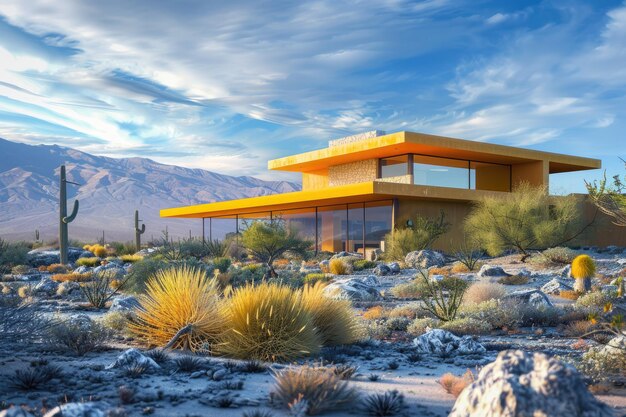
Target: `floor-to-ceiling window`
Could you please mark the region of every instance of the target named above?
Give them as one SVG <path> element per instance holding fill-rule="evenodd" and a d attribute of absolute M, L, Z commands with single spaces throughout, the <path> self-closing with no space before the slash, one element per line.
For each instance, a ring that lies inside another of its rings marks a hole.
<path fill-rule="evenodd" d="M 272 217 L 277 221 L 283 221 L 287 227 L 297 232 L 298 236 L 302 239 L 310 241 L 312 246 L 315 247 L 316 237 L 316 208 L 305 208 L 303 209 L 286 210 L 284 211 L 272 212 Z"/>
<path fill-rule="evenodd" d="M 348 204 L 347 209 L 347 217 L 348 221 L 347 226 L 347 231 L 348 239 L 346 245 L 347 249 L 346 250 L 350 252 L 363 252 L 364 242 L 364 236 L 363 232 L 364 222 L 364 207 L 363 203 L 356 203 L 354 204 Z"/>
<path fill-rule="evenodd" d="M 369 249 L 373 249 L 382 248 L 385 235 L 391 232 L 393 228 L 392 219 L 392 205 L 390 201 L 381 201 L 377 202 L 369 202 L 365 203 L 364 211 L 365 223 L 365 239 L 366 251 Z"/>
<path fill-rule="evenodd" d="M 347 213 L 346 204 L 342 205 L 318 207 L 318 238 L 317 247 L 319 251 L 338 252 L 346 249 Z"/>

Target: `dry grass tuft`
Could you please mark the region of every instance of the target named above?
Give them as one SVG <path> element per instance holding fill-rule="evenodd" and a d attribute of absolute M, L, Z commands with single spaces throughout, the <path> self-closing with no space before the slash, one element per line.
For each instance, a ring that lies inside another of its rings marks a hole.
<path fill-rule="evenodd" d="M 255 359 L 265 361 L 288 361 L 307 355 L 318 352 L 321 345 L 321 339 L 313 323 L 312 315 L 303 304 L 299 293 L 295 292 L 288 287 L 272 283 L 263 282 L 257 285 L 251 284 L 235 289 L 230 298 L 224 303 L 223 313 L 227 320 L 227 329 L 223 338 L 224 342 L 216 346 L 220 353 L 234 358 L 245 359 Z"/>
<path fill-rule="evenodd" d="M 96 244 L 92 245 L 86 245 L 82 248 L 85 250 L 92 252 L 96 257 L 103 258 L 107 256 L 108 252 L 107 248 L 104 246 L 99 244 Z"/>
<path fill-rule="evenodd" d="M 55 274 L 51 276 L 51 279 L 58 282 L 83 282 L 87 281 L 92 278 L 92 273 L 85 273 L 81 274 L 77 273 L 64 273 L 60 274 Z"/>
<path fill-rule="evenodd" d="M 352 271 L 352 265 L 339 258 L 329 260 L 329 270 L 331 274 L 338 275 L 349 275 Z"/>
<path fill-rule="evenodd" d="M 344 381 L 331 370 L 327 369 L 307 366 L 289 368 L 275 375 L 275 385 L 270 395 L 272 399 L 281 405 L 290 407 L 293 411 L 295 404 L 302 404 L 303 412 L 309 415 L 315 415 L 327 411 L 333 411 L 342 410 L 351 405 L 358 397 L 357 391 L 346 381 Z"/>
<path fill-rule="evenodd" d="M 566 299 L 571 300 L 577 300 L 580 296 L 581 294 L 573 290 L 562 290 L 559 292 L 559 296 Z"/>
<path fill-rule="evenodd" d="M 179 331 L 187 326 L 191 326 L 190 331 L 180 337 L 173 347 L 188 349 L 192 351 L 210 350 L 211 344 L 216 342 L 224 330 L 225 321 L 220 312 L 218 290 L 216 280 L 207 278 L 204 271 L 188 267 L 178 267 L 159 271 L 149 279 L 146 286 L 147 292 L 139 298 L 140 305 L 136 322 L 130 324 L 129 328 L 134 335 L 152 345 L 165 346 Z"/>
<path fill-rule="evenodd" d="M 477 282 L 470 286 L 465 293 L 464 298 L 464 302 L 480 304 L 480 303 L 494 299 L 499 300 L 506 294 L 506 290 L 502 284 Z"/>
<path fill-rule="evenodd" d="M 374 306 L 370 308 L 363 313 L 363 318 L 367 320 L 375 320 L 379 319 L 383 317 L 385 311 L 383 307 L 379 305 L 380 306 Z"/>
<path fill-rule="evenodd" d="M 313 323 L 321 337 L 323 345 L 330 346 L 349 344 L 355 342 L 359 336 L 358 325 L 355 314 L 349 300 L 341 300 L 331 299 L 325 296 L 323 292 L 325 284 L 318 282 L 313 285 L 305 285 L 301 292 L 302 300 L 305 309 L 309 311 L 312 316 Z"/>
<path fill-rule="evenodd" d="M 60 274 L 69 272 L 69 268 L 67 265 L 59 264 L 52 264 L 48 266 L 43 266 L 39 267 L 39 270 L 43 272 L 48 272 L 52 274 Z"/>
<path fill-rule="evenodd" d="M 445 391 L 454 396 L 455 398 L 459 396 L 462 391 L 476 379 L 474 375 L 469 369 L 461 376 L 457 376 L 450 373 L 443 374 L 439 382 L 442 387 L 443 387 Z"/>
<path fill-rule="evenodd" d="M 135 254 L 126 254 L 128 255 L 124 255 L 120 256 L 120 259 L 125 263 L 134 263 L 143 260 L 143 256 Z"/>
<path fill-rule="evenodd" d="M 505 285 L 523 285 L 528 283 L 530 279 L 526 276 L 520 275 L 511 275 L 513 276 L 508 276 L 502 277 L 498 279 L 498 283 Z"/>
<path fill-rule="evenodd" d="M 76 265 L 78 266 L 93 267 L 100 265 L 101 261 L 102 260 L 98 257 L 89 257 L 85 258 L 80 258 L 76 261 Z"/>

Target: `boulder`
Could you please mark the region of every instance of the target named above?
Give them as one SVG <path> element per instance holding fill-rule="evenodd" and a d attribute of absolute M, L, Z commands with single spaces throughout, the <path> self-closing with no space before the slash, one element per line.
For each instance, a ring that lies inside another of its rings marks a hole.
<path fill-rule="evenodd" d="M 345 251 L 341 251 L 331 257 L 331 259 L 334 259 L 346 257 L 354 257 L 361 258 L 363 257 L 362 254 L 358 253 L 352 253 Z"/>
<path fill-rule="evenodd" d="M 136 297 L 132 296 L 119 296 L 113 300 L 109 309 L 110 313 L 111 312 L 132 313 L 135 309 L 139 307 L 139 302 Z"/>
<path fill-rule="evenodd" d="M 58 250 L 51 251 L 41 250 L 36 250 L 28 251 L 28 261 L 31 266 L 35 267 L 44 266 L 48 266 L 60 262 L 60 255 Z M 82 248 L 77 248 L 69 247 L 68 250 L 68 258 L 69 262 L 75 262 L 83 252 Z"/>
<path fill-rule="evenodd" d="M 478 354 L 485 353 L 486 349 L 483 345 L 473 340 L 471 336 L 467 336 L 459 337 L 445 330 L 439 329 L 434 329 L 414 339 L 413 343 L 419 353 L 440 354 L 448 353 L 465 354 Z"/>
<path fill-rule="evenodd" d="M 391 271 L 391 273 L 396 274 L 401 272 L 401 270 L 400 266 L 398 262 L 392 262 L 388 264 L 387 265 Z"/>
<path fill-rule="evenodd" d="M 529 353 L 517 350 L 502 351 L 495 361 L 483 368 L 475 381 L 461 392 L 451 412 L 449 417 L 468 417 L 472 416 L 493 417 L 543 416 L 558 417 L 608 417 L 614 415 L 610 408 L 598 400 L 588 391 L 583 379 L 575 368 L 543 353 Z"/>
<path fill-rule="evenodd" d="M 99 266 L 94 268 L 92 273 L 96 274 L 101 273 L 106 271 L 106 273 L 111 275 L 115 279 L 122 279 L 127 272 L 126 270 L 118 265 L 113 263 L 108 264 Z"/>
<path fill-rule="evenodd" d="M 71 295 L 80 293 L 80 285 L 78 282 L 70 281 L 66 281 L 59 284 L 56 294 L 59 295 Z"/>
<path fill-rule="evenodd" d="M 373 271 L 375 275 L 380 276 L 384 276 L 388 275 L 392 273 L 391 269 L 386 265 L 384 264 L 380 264 L 376 266 Z"/>
<path fill-rule="evenodd" d="M 378 286 L 380 285 L 380 281 L 373 275 L 369 275 L 367 276 L 363 276 L 356 279 L 360 280 L 363 284 L 370 286 Z"/>
<path fill-rule="evenodd" d="M 518 302 L 524 304 L 529 304 L 535 307 L 553 307 L 553 305 L 549 299 L 546 294 L 539 290 L 535 289 L 529 289 L 527 290 L 521 290 L 510 293 L 505 295 L 502 299 L 504 301 L 513 301 Z"/>
<path fill-rule="evenodd" d="M 307 265 L 303 263 L 300 268 L 300 272 L 303 273 L 307 274 L 312 273 L 321 273 L 322 271 L 320 267 L 318 266 L 313 266 Z"/>
<path fill-rule="evenodd" d="M 541 291 L 546 294 L 557 295 L 562 291 L 569 291 L 573 290 L 573 286 L 567 282 L 558 278 L 554 278 L 545 284 L 541 287 Z"/>
<path fill-rule="evenodd" d="M 47 276 L 43 276 L 39 282 L 35 286 L 33 289 L 33 294 L 43 294 L 51 296 L 56 294 L 57 290 L 59 286 L 59 283 L 53 280 Z"/>
<path fill-rule="evenodd" d="M 340 280 L 337 280 L 328 285 L 324 290 L 325 295 L 331 298 L 342 299 L 346 299 L 354 301 L 371 301 L 383 299 L 380 293 L 371 283 L 378 280 L 374 277 L 369 276 L 362 278 L 352 278 Z"/>
<path fill-rule="evenodd" d="M 82 274 L 90 272 L 92 268 L 85 266 L 78 266 L 73 272 L 78 274 Z"/>
<path fill-rule="evenodd" d="M 406 265 L 412 268 L 429 268 L 434 266 L 441 267 L 445 265 L 445 257 L 440 253 L 435 251 L 429 250 L 422 250 L 420 251 L 415 251 L 411 252 L 406 255 L 405 260 Z"/>
<path fill-rule="evenodd" d="M 35 416 L 24 409 L 20 407 L 14 406 L 11 407 L 5 410 L 0 411 L 0 417 L 33 417 Z"/>
<path fill-rule="evenodd" d="M 144 367 L 149 370 L 157 370 L 161 368 L 154 360 L 140 352 L 137 348 L 131 348 L 122 353 L 116 360 L 104 369 L 111 369 L 130 366 L 140 366 Z"/>
<path fill-rule="evenodd" d="M 67 403 L 56 407 L 46 413 L 43 417 L 105 417 L 108 415 L 107 411 L 111 408 L 109 404 L 105 402 L 75 402 L 73 403 Z"/>
<path fill-rule="evenodd" d="M 495 277 L 510 276 L 510 274 L 506 273 L 501 266 L 492 266 L 487 264 L 483 264 L 478 273 L 478 277 Z"/>

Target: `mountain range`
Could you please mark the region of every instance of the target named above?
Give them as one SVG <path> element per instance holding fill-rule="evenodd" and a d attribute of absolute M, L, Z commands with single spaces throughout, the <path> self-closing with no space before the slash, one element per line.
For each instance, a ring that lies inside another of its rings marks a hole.
<path fill-rule="evenodd" d="M 41 240 L 48 241 L 56 238 L 58 229 L 59 165 L 66 164 L 67 180 L 80 185 L 68 185 L 68 207 L 70 211 L 75 198 L 80 200 L 79 214 L 69 227 L 70 239 L 93 241 L 101 238 L 104 230 L 105 240 L 134 240 L 134 210 L 139 210 L 141 218 L 146 225 L 144 240 L 160 237 L 166 228 L 172 238 L 201 235 L 202 221 L 194 219 L 160 219 L 159 210 L 163 208 L 272 194 L 300 190 L 300 184 L 284 181 L 266 181 L 247 176 L 235 177 L 200 169 L 193 169 L 159 163 L 146 158 L 113 158 L 93 155 L 70 148 L 53 145 L 31 145 L 0 139 L 0 237 L 10 240 L 26 239 L 35 240 L 35 229 L 39 231 Z"/>

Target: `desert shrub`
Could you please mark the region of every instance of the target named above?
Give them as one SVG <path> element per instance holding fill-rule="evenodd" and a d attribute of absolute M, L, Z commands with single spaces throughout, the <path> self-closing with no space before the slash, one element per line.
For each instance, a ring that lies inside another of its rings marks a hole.
<path fill-rule="evenodd" d="M 301 289 L 304 285 L 304 274 L 298 271 L 284 270 L 279 273 L 277 277 L 271 278 L 267 282 L 274 282 L 280 284 L 286 285 L 294 289 Z"/>
<path fill-rule="evenodd" d="M 391 293 L 394 297 L 404 299 L 416 299 L 422 296 L 427 289 L 419 280 L 415 280 L 405 283 L 399 284 L 391 288 Z"/>
<path fill-rule="evenodd" d="M 204 362 L 199 358 L 195 356 L 189 355 L 184 355 L 175 359 L 175 363 L 177 370 L 188 373 L 196 372 L 204 367 Z"/>
<path fill-rule="evenodd" d="M 577 300 L 581 295 L 581 294 L 573 290 L 562 290 L 559 292 L 559 296 L 566 299 L 573 300 Z"/>
<path fill-rule="evenodd" d="M 559 324 L 560 320 L 560 309 L 553 307 L 536 307 L 531 305 L 521 304 L 514 304 L 515 311 L 514 313 L 516 316 L 520 327 L 529 327 L 534 326 L 549 327 L 553 327 Z"/>
<path fill-rule="evenodd" d="M 28 263 L 28 256 L 29 248 L 24 242 L 10 243 L 0 239 L 0 273 L 5 273 L 10 271 L 12 267 L 19 265 L 23 265 Z"/>
<path fill-rule="evenodd" d="M 71 270 L 70 269 L 67 265 L 59 264 L 50 264 L 52 265 L 40 267 L 44 269 L 43 270 L 48 272 L 52 274 L 60 274 L 67 273 Z"/>
<path fill-rule="evenodd" d="M 480 260 L 484 255 L 484 250 L 482 250 L 477 240 L 466 235 L 461 242 L 452 249 L 452 257 L 456 260 L 457 266 L 453 268 L 452 272 L 455 273 L 469 272 L 478 269 Z"/>
<path fill-rule="evenodd" d="M 51 279 L 58 282 L 83 282 L 87 281 L 92 278 L 92 273 L 62 273 L 60 274 L 55 274 L 51 276 Z"/>
<path fill-rule="evenodd" d="M 66 350 L 69 350 L 80 356 L 92 351 L 96 351 L 102 349 L 107 340 L 111 338 L 111 333 L 104 325 L 92 320 L 80 318 L 70 319 L 52 326 L 49 331 L 50 340 L 53 344 Z"/>
<path fill-rule="evenodd" d="M 186 258 L 195 258 L 200 259 L 210 255 L 208 248 L 205 242 L 200 238 L 192 238 L 194 237 L 181 240 L 177 245 L 177 249 L 179 252 L 181 257 Z"/>
<path fill-rule="evenodd" d="M 390 318 L 399 317 L 403 317 L 408 318 L 412 320 L 416 318 L 424 312 L 419 303 L 414 303 L 414 302 L 395 307 L 389 311 L 388 316 Z"/>
<path fill-rule="evenodd" d="M 82 248 L 92 253 L 97 257 L 100 258 L 104 258 L 107 256 L 108 252 L 106 247 L 102 245 L 98 244 L 93 244 L 95 245 L 86 245 Z"/>
<path fill-rule="evenodd" d="M 287 287 L 270 283 L 262 283 L 257 285 L 251 284 L 235 289 L 230 298 L 226 300 L 223 311 L 227 321 L 227 330 L 224 335 L 224 342 L 218 346 L 219 352 L 229 357 L 244 359 L 255 359 L 267 361 L 287 361 L 319 351 L 321 339 L 315 328 L 311 314 L 302 303 L 300 295 Z"/>
<path fill-rule="evenodd" d="M 396 390 L 392 390 L 384 393 L 377 393 L 367 396 L 364 400 L 364 408 L 368 415 L 377 416 L 392 416 L 401 412 L 404 406 L 404 396 Z"/>
<path fill-rule="evenodd" d="M 325 346 L 332 346 L 349 344 L 355 342 L 359 338 L 358 326 L 353 309 L 349 300 L 330 299 L 323 294 L 324 284 L 320 282 L 313 285 L 306 285 L 302 290 L 301 296 L 304 307 L 312 315 L 313 323 L 321 337 L 322 344 Z"/>
<path fill-rule="evenodd" d="M 212 260 L 212 264 L 214 265 L 215 269 L 219 270 L 221 272 L 227 272 L 232 263 L 231 259 L 227 257 L 217 257 Z"/>
<path fill-rule="evenodd" d="M 404 228 L 398 228 L 385 236 L 385 250 L 384 255 L 385 259 L 392 260 L 403 261 L 409 252 L 419 250 L 430 248 L 432 244 L 449 230 L 450 224 L 445 221 L 445 215 L 443 211 L 437 219 L 432 219 L 417 215 L 411 225 Z"/>
<path fill-rule="evenodd" d="M 412 321 L 407 327 L 407 332 L 412 335 L 417 336 L 424 334 L 429 328 L 431 329 L 440 327 L 441 322 L 437 319 L 429 317 L 425 318 L 418 318 Z"/>
<path fill-rule="evenodd" d="M 589 255 L 579 255 L 572 261 L 571 268 L 571 274 L 575 281 L 574 290 L 581 293 L 588 292 L 591 288 L 591 279 L 595 275 L 596 267 L 594 260 Z"/>
<path fill-rule="evenodd" d="M 462 391 L 469 385 L 474 382 L 475 378 L 474 374 L 468 369 L 463 375 L 457 376 L 451 373 L 446 373 L 440 378 L 439 383 L 444 389 L 448 393 L 454 396 L 455 398 L 459 396 Z"/>
<path fill-rule="evenodd" d="M 16 265 L 11 269 L 11 273 L 14 275 L 22 275 L 27 274 L 30 272 L 32 268 L 30 266 L 26 265 Z"/>
<path fill-rule="evenodd" d="M 562 331 L 563 335 L 570 337 L 581 337 L 592 331 L 596 329 L 597 327 L 592 321 L 588 320 L 578 320 L 566 324 Z"/>
<path fill-rule="evenodd" d="M 122 257 L 125 255 L 131 255 L 135 254 L 137 250 L 135 242 L 109 242 L 109 246 L 111 247 L 111 251 L 118 256 Z"/>
<path fill-rule="evenodd" d="M 11 385 L 18 390 L 27 391 L 36 389 L 56 378 L 61 378 L 63 374 L 60 367 L 54 365 L 42 364 L 43 365 L 38 365 L 17 369 L 11 379 Z"/>
<path fill-rule="evenodd" d="M 611 295 L 601 291 L 594 291 L 580 296 L 576 301 L 576 306 L 587 307 L 591 307 L 598 310 L 602 310 L 606 304 L 611 302 L 614 299 Z"/>
<path fill-rule="evenodd" d="M 331 274 L 338 275 L 349 275 L 352 271 L 352 266 L 341 258 L 334 258 L 329 261 L 329 270 Z"/>
<path fill-rule="evenodd" d="M 353 269 L 356 271 L 362 271 L 362 270 L 375 268 L 377 265 L 377 263 L 372 261 L 361 259 L 354 261 L 353 264 Z"/>
<path fill-rule="evenodd" d="M 379 305 L 378 306 L 374 306 L 370 308 L 363 313 L 363 318 L 367 320 L 377 320 L 384 317 L 385 313 L 385 311 L 383 307 Z"/>
<path fill-rule="evenodd" d="M 93 278 L 90 282 L 83 283 L 80 288 L 83 294 L 92 306 L 98 309 L 104 308 L 107 302 L 120 291 L 123 287 L 125 280 L 115 285 L 111 284 L 118 280 L 115 272 L 110 270 L 104 270 L 90 276 Z"/>
<path fill-rule="evenodd" d="M 308 273 L 304 278 L 304 284 L 314 284 L 317 282 L 322 282 L 326 283 L 332 280 L 334 275 L 330 274 L 320 273 Z"/>
<path fill-rule="evenodd" d="M 431 275 L 435 275 L 450 276 L 451 274 L 451 267 L 449 266 L 445 266 L 441 267 L 433 267 L 429 268 L 429 271 Z"/>
<path fill-rule="evenodd" d="M 143 260 L 143 256 L 135 254 L 125 254 L 120 256 L 120 260 L 125 263 L 134 263 Z"/>
<path fill-rule="evenodd" d="M 204 243 L 206 248 L 207 256 L 211 258 L 216 258 L 227 257 L 231 246 L 231 240 L 219 240 L 215 239 L 213 240 L 205 241 Z"/>
<path fill-rule="evenodd" d="M 129 322 L 133 319 L 133 315 L 130 313 L 126 313 L 119 311 L 110 311 L 105 314 L 101 319 L 101 323 L 106 327 L 111 330 L 122 333 L 126 333 L 128 329 Z"/>
<path fill-rule="evenodd" d="M 577 255 L 577 252 L 569 248 L 565 247 L 555 247 L 546 249 L 539 254 L 530 258 L 530 262 L 542 265 L 563 265 L 570 264 L 574 259 Z"/>
<path fill-rule="evenodd" d="M 451 268 L 450 272 L 453 274 L 458 274 L 471 272 L 469 268 L 464 264 L 460 262 L 456 261 L 458 262 L 454 262 Z M 477 263 L 475 267 L 475 269 L 479 269 L 482 264 L 478 263 Z"/>
<path fill-rule="evenodd" d="M 277 259 L 279 260 L 275 260 L 274 263 L 275 268 L 285 269 L 286 268 L 290 265 L 291 265 L 291 261 L 287 259 Z"/>
<path fill-rule="evenodd" d="M 469 286 L 465 294 L 465 300 L 466 302 L 479 304 L 485 301 L 502 299 L 506 293 L 505 287 L 501 284 L 477 282 Z"/>
<path fill-rule="evenodd" d="M 611 217 L 614 225 L 624 227 L 626 226 L 626 179 L 622 180 L 619 175 L 614 175 L 612 183 L 607 184 L 606 174 L 602 180 L 590 182 L 585 181 L 590 200 L 596 205 L 601 212 Z"/>
<path fill-rule="evenodd" d="M 150 277 L 151 277 L 158 272 L 168 267 L 166 262 L 160 259 L 144 258 L 143 260 L 133 263 L 128 272 L 127 279 L 125 287 L 125 291 L 132 293 L 139 294 L 144 293 L 146 288 L 146 284 Z"/>
<path fill-rule="evenodd" d="M 386 324 L 390 331 L 406 331 L 411 321 L 409 318 L 403 317 L 395 317 L 391 318 L 391 317 L 387 319 Z"/>
<path fill-rule="evenodd" d="M 139 297 L 140 308 L 138 309 L 136 321 L 129 325 L 130 331 L 136 336 L 149 344 L 161 347 L 167 345 L 178 333 L 178 337 L 170 347 L 187 349 L 193 351 L 210 351 L 213 343 L 217 342 L 225 327 L 225 321 L 220 311 L 217 283 L 214 279 L 208 279 L 203 271 L 186 267 L 162 269 L 147 281 L 146 294 Z"/>
<path fill-rule="evenodd" d="M 363 338 L 371 340 L 386 340 L 392 336 L 392 332 L 387 326 L 384 320 L 364 320 L 362 323 Z"/>
<path fill-rule="evenodd" d="M 240 268 L 235 269 L 231 269 L 229 273 L 230 277 L 230 283 L 234 289 L 235 288 L 249 284 L 253 284 L 261 282 L 265 278 L 267 274 L 267 269 L 264 265 L 260 264 L 251 264 Z"/>
<path fill-rule="evenodd" d="M 513 328 L 518 326 L 519 318 L 516 314 L 516 308 L 514 303 L 506 302 L 503 303 L 495 299 L 491 299 L 480 303 L 476 303 L 470 302 L 464 303 L 459 312 L 460 317 L 464 318 L 468 318 L 488 324 L 491 329 L 501 329 L 506 327 Z"/>
<path fill-rule="evenodd" d="M 90 257 L 86 258 L 80 258 L 76 261 L 76 265 L 78 266 L 93 267 L 100 265 L 101 261 L 102 260 L 98 257 Z"/>
<path fill-rule="evenodd" d="M 252 222 L 243 232 L 241 236 L 241 241 L 243 245 L 253 258 L 260 262 L 264 263 L 267 267 L 271 277 L 276 277 L 277 274 L 273 267 L 273 262 L 282 256 L 287 252 L 304 256 L 307 250 L 311 245 L 311 241 L 303 240 L 295 228 L 288 227 L 282 219 L 275 219 L 269 222 L 257 221 Z"/>
<path fill-rule="evenodd" d="M 358 397 L 357 391 L 329 369 L 305 366 L 294 368 L 288 368 L 274 375 L 275 383 L 270 395 L 273 401 L 281 405 L 293 409 L 299 402 L 301 407 L 305 407 L 302 411 L 308 415 L 316 415 L 326 411 L 336 411 L 345 409 L 351 405 Z"/>
<path fill-rule="evenodd" d="M 489 333 L 492 329 L 492 327 L 489 323 L 470 317 L 463 318 L 457 318 L 451 321 L 445 322 L 441 324 L 440 328 L 451 332 L 458 335 L 480 335 Z"/>
<path fill-rule="evenodd" d="M 607 347 L 593 347 L 581 356 L 583 357 L 573 362 L 574 366 L 585 375 L 590 378 L 595 382 L 612 382 L 618 379 L 623 379 L 626 375 L 626 352 L 623 348 L 605 346 Z"/>
<path fill-rule="evenodd" d="M 505 285 L 523 285 L 528 283 L 529 282 L 529 278 L 528 276 L 520 275 L 511 275 L 509 276 L 505 276 L 498 279 L 498 283 Z"/>
<path fill-rule="evenodd" d="M 428 271 L 421 270 L 418 271 L 424 290 L 418 299 L 422 302 L 424 310 L 425 310 L 439 319 L 443 321 L 450 321 L 455 319 L 459 308 L 460 307 L 467 289 L 467 283 L 461 279 L 453 277 L 447 277 L 439 281 L 432 281 L 428 275 Z"/>
<path fill-rule="evenodd" d="M 518 186 L 513 192 L 500 195 L 492 195 L 483 197 L 475 206 L 465 221 L 466 233 L 476 238 L 478 244 L 486 249 L 490 255 L 497 256 L 506 250 L 512 249 L 520 252 L 524 261 L 529 255 L 529 249 L 542 249 L 560 244 L 573 239 L 580 231 L 579 221 L 580 215 L 577 205 L 577 200 L 575 196 L 561 196 L 555 199 L 549 196 L 546 186 L 534 187 L 527 183 Z"/>

